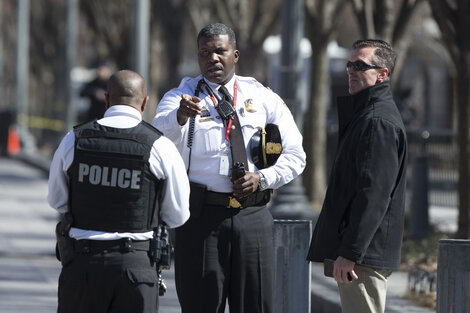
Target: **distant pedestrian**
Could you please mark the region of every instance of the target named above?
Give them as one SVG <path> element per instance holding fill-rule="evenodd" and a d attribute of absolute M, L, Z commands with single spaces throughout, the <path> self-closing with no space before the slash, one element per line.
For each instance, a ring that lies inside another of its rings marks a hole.
<path fill-rule="evenodd" d="M 107 109 L 103 118 L 80 125 L 66 135 L 54 155 L 50 169 L 48 203 L 67 217 L 57 226 L 59 254 L 63 267 L 59 278 L 58 313 L 83 313 L 96 312 L 119 313 L 156 313 L 158 306 L 158 278 L 156 270 L 155 251 L 159 246 L 151 242 L 163 222 L 170 227 L 181 226 L 189 218 L 189 185 L 184 164 L 174 144 L 153 127 L 142 120 L 142 115 L 149 98 L 146 94 L 145 80 L 138 74 L 127 70 L 115 72 L 107 84 L 106 105 Z"/>
<path fill-rule="evenodd" d="M 396 56 L 391 46 L 384 41 L 371 39 L 355 41 L 347 67 L 350 96 L 338 98 L 339 141 L 334 164 L 331 173 L 328 187 L 322 210 L 314 230 L 307 259 L 312 261 L 323 262 L 328 258 L 334 261 L 333 275 L 339 287 L 343 313 L 384 313 L 387 279 L 392 270 L 399 270 L 404 221 L 407 145 L 406 131 L 390 90 L 390 76 L 393 71 Z"/>
<path fill-rule="evenodd" d="M 88 121 L 96 118 L 97 119 L 102 118 L 105 111 L 105 97 L 107 86 L 107 82 L 111 74 L 111 70 L 108 64 L 104 61 L 98 61 L 96 68 L 96 77 L 85 85 L 80 92 L 80 96 L 84 97 L 89 99 L 89 106 L 84 115 L 79 117 L 80 122 Z"/>

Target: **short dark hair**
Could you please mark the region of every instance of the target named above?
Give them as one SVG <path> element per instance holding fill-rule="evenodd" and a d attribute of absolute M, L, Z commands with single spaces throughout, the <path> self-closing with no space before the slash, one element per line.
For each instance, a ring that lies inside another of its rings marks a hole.
<path fill-rule="evenodd" d="M 207 38 L 211 38 L 215 36 L 224 35 L 228 35 L 229 39 L 229 42 L 232 47 L 232 48 L 236 49 L 236 37 L 234 31 L 229 27 L 221 23 L 213 23 L 215 24 L 210 24 L 201 29 L 198 35 L 197 39 L 197 43 L 199 46 L 199 39 L 202 37 Z"/>
<path fill-rule="evenodd" d="M 397 55 L 390 44 L 382 40 L 376 39 L 367 39 L 363 40 L 359 40 L 354 43 L 352 47 L 354 49 L 358 49 L 368 47 L 373 47 L 378 48 L 374 52 L 373 60 L 376 65 L 388 69 L 389 73 L 388 77 L 390 77 L 394 69 L 396 59 Z"/>

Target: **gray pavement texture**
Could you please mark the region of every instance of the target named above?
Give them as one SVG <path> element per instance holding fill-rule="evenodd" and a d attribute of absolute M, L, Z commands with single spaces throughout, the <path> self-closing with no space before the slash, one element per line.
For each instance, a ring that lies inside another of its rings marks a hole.
<path fill-rule="evenodd" d="M 55 312 L 57 307 L 57 283 L 61 266 L 54 256 L 55 239 L 54 230 L 57 219 L 56 211 L 49 207 L 46 200 L 47 190 L 47 171 L 41 162 L 42 168 L 33 162 L 9 158 L 0 158 L 0 313 L 21 313 L 25 312 L 46 313 Z M 312 278 L 311 282 L 312 298 L 312 313 L 326 312 L 331 313 L 340 312 L 339 297 L 336 284 L 332 279 L 323 276 L 323 267 L 318 264 L 312 264 Z M 394 272 L 389 280 L 386 312 L 429 313 L 434 311 L 428 309 L 417 307 L 401 297 L 406 292 L 407 273 Z M 180 312 L 175 290 L 173 271 L 164 271 L 168 291 L 160 300 L 160 313 L 169 313 Z M 438 213 L 434 214 L 432 208 L 430 214 L 432 222 L 434 217 L 446 225 L 455 225 L 455 212 L 450 209 L 439 208 Z"/>
<path fill-rule="evenodd" d="M 57 306 L 57 283 L 61 267 L 54 254 L 55 244 L 55 236 L 54 231 L 57 220 L 57 212 L 48 206 L 46 199 L 47 193 L 47 176 L 44 170 L 21 161 L 5 158 L 0 158 L 0 313 L 49 313 L 56 312 Z M 160 299 L 160 312 L 167 313 L 173 313 L 180 312 L 179 304 L 177 300 L 172 271 L 165 271 L 163 275 L 169 291 Z"/>

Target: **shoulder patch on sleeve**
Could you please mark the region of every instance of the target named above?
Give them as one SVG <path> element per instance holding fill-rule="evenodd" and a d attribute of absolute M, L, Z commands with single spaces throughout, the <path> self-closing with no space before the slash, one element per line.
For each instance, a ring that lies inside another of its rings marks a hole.
<path fill-rule="evenodd" d="M 289 109 L 287 105 L 283 99 L 275 92 L 269 87 L 266 87 L 267 90 L 269 90 L 269 92 L 273 94 L 277 101 L 278 101 L 282 104 L 288 109 Z"/>

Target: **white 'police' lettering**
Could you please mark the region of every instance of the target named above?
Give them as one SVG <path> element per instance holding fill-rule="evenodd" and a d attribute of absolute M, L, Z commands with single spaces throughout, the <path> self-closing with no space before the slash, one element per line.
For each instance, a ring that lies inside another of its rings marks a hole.
<path fill-rule="evenodd" d="M 140 188 L 141 175 L 141 171 L 139 170 L 120 169 L 116 168 L 103 167 L 96 165 L 91 165 L 91 167 L 87 164 L 79 163 L 78 176 L 78 181 L 81 182 L 88 180 L 90 184 L 97 185 L 125 188 L 138 189 Z"/>

